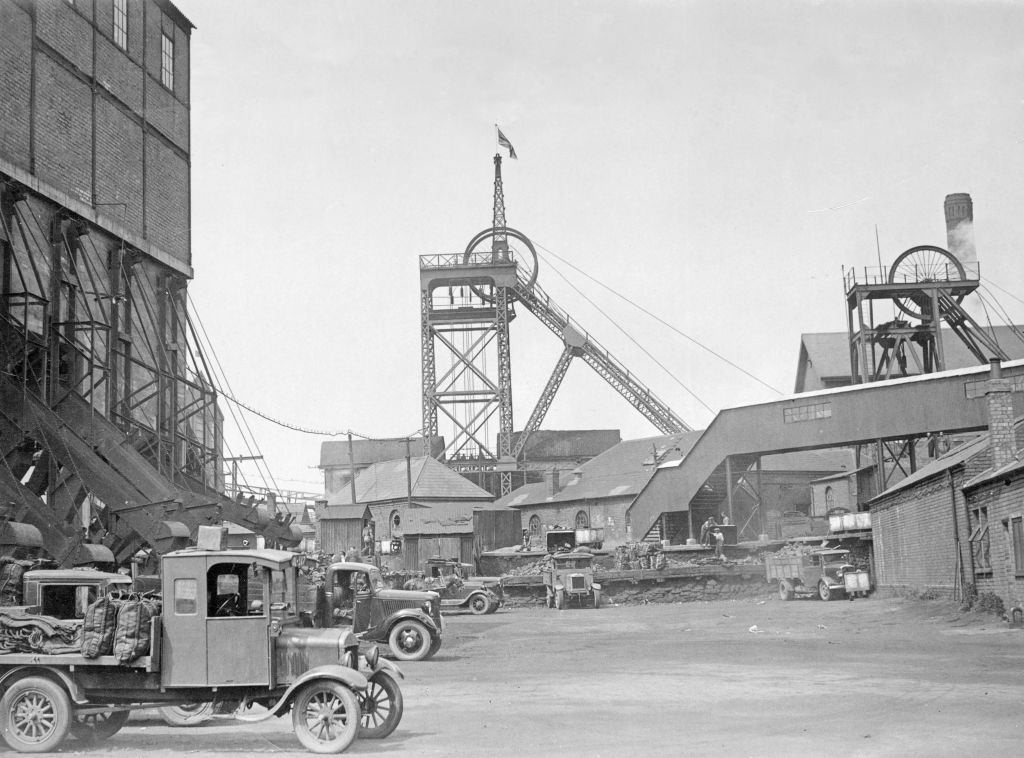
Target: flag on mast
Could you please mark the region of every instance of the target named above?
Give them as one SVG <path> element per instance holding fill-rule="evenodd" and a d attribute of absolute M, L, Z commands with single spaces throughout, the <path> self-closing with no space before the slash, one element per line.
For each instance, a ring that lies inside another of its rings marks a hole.
<path fill-rule="evenodd" d="M 498 146 L 508 148 L 510 159 L 517 159 L 517 156 L 511 143 L 508 139 L 502 132 L 499 127 L 495 125 L 497 130 L 498 142 Z"/>

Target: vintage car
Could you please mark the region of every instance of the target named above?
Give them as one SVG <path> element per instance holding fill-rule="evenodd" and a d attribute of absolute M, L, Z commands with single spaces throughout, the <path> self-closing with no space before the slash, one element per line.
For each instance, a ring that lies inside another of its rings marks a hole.
<path fill-rule="evenodd" d="M 424 581 L 428 590 L 436 591 L 440 597 L 442 611 L 453 609 L 467 609 L 476 614 L 485 614 L 494 613 L 504 603 L 504 594 L 500 578 L 496 577 L 471 577 L 472 566 L 454 559 L 431 558 L 426 561 Z"/>
<path fill-rule="evenodd" d="M 55 620 L 27 609 L 16 612 L 6 635 L 34 626 L 41 637 L 37 644 L 25 638 L 30 648 L 12 647 L 0 655 L 0 736 L 19 753 L 55 751 L 69 734 L 85 744 L 110 738 L 127 722 L 131 709 L 211 703 L 237 709 L 236 718 L 252 722 L 291 714 L 292 728 L 301 744 L 314 753 L 340 753 L 357 737 L 383 737 L 393 731 L 402 717 L 403 703 L 396 679 L 402 675 L 395 664 L 380 660 L 374 649 L 361 656 L 357 639 L 348 629 L 316 629 L 305 626 L 298 612 L 298 555 L 278 550 L 183 549 L 161 557 L 162 609 L 152 616 L 134 616 L 145 621 L 127 633 L 135 640 L 127 658 L 98 648 L 98 657 L 88 657 L 82 640 L 48 646 L 47 635 L 55 633 Z M 108 586 L 122 583 L 112 574 Z M 257 712 L 247 710 L 250 705 L 264 706 Z M 47 603 L 44 592 L 38 605 Z"/>
<path fill-rule="evenodd" d="M 866 595 L 870 587 L 868 572 L 858 570 L 851 564 L 849 551 L 840 549 L 821 549 L 801 554 L 770 554 L 765 556 L 766 578 L 769 583 L 777 583 L 780 599 L 791 600 L 795 597 L 818 597 L 825 601 L 846 597 L 852 600 L 857 595 Z"/>
<path fill-rule="evenodd" d="M 440 599 L 437 592 L 393 589 L 386 587 L 379 568 L 370 564 L 342 562 L 329 565 L 325 579 L 326 606 L 318 615 L 318 622 L 324 626 L 348 626 L 360 640 L 387 644 L 397 659 L 414 661 L 423 660 L 431 657 L 441 648 L 443 623 L 440 612 Z"/>
<path fill-rule="evenodd" d="M 546 601 L 549 608 L 554 607 L 560 610 L 572 603 L 582 606 L 587 604 L 595 608 L 600 607 L 601 597 L 601 584 L 594 582 L 593 555 L 586 552 L 574 551 L 550 554 L 547 559 L 548 565 L 542 572 L 546 593 Z"/>

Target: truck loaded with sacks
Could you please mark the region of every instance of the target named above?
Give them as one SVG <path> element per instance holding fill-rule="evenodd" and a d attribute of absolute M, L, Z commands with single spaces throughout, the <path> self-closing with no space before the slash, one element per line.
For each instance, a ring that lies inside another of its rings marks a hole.
<path fill-rule="evenodd" d="M 113 736 L 126 722 L 131 709 L 208 703 L 235 710 L 235 718 L 253 722 L 291 713 L 293 732 L 311 752 L 340 753 L 358 736 L 384 738 L 396 728 L 404 712 L 397 665 L 379 658 L 375 650 L 361 656 L 358 641 L 348 628 L 314 629 L 298 613 L 298 555 L 278 550 L 186 549 L 162 555 L 160 597 L 131 593 L 122 575 L 72 569 L 50 573 L 64 575 L 60 591 L 30 592 L 30 583 L 52 578 L 30 571 L 25 574 L 24 605 L 0 608 L 0 736 L 19 753 L 55 751 L 67 736 L 93 743 Z M 250 705 L 262 705 L 266 710 L 251 714 Z"/>

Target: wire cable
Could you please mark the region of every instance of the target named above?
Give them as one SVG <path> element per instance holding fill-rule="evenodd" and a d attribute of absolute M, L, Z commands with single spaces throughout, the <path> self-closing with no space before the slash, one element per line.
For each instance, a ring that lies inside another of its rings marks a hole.
<path fill-rule="evenodd" d="M 534 241 L 535 246 L 549 254 L 635 308 L 669 329 L 758 383 L 781 396 L 786 394 L 712 349 L 650 311 L 630 298 L 620 293 L 613 288 L 592 276 L 569 261 L 555 253 L 548 248 Z"/>

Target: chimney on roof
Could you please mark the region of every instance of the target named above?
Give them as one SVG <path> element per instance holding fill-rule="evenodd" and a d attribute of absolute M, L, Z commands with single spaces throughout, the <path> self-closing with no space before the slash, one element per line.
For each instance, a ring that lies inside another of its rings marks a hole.
<path fill-rule="evenodd" d="M 1002 377 L 1000 360 L 993 357 L 990 361 L 990 376 L 985 389 L 989 424 L 990 448 L 992 452 L 992 467 L 998 469 L 1015 460 L 1016 452 L 1012 397 L 1012 382 Z"/>
<path fill-rule="evenodd" d="M 972 268 L 977 262 L 977 256 L 974 239 L 973 226 L 973 204 L 970 195 L 966 193 L 955 193 L 946 196 L 944 206 L 945 217 L 947 230 L 947 246 L 949 251 L 963 264 L 968 268 L 967 278 L 977 278 L 978 272 Z"/>
<path fill-rule="evenodd" d="M 552 495 L 558 494 L 561 488 L 560 483 L 560 474 L 559 470 L 555 469 L 550 471 L 548 476 L 549 484 L 549 494 Z"/>

